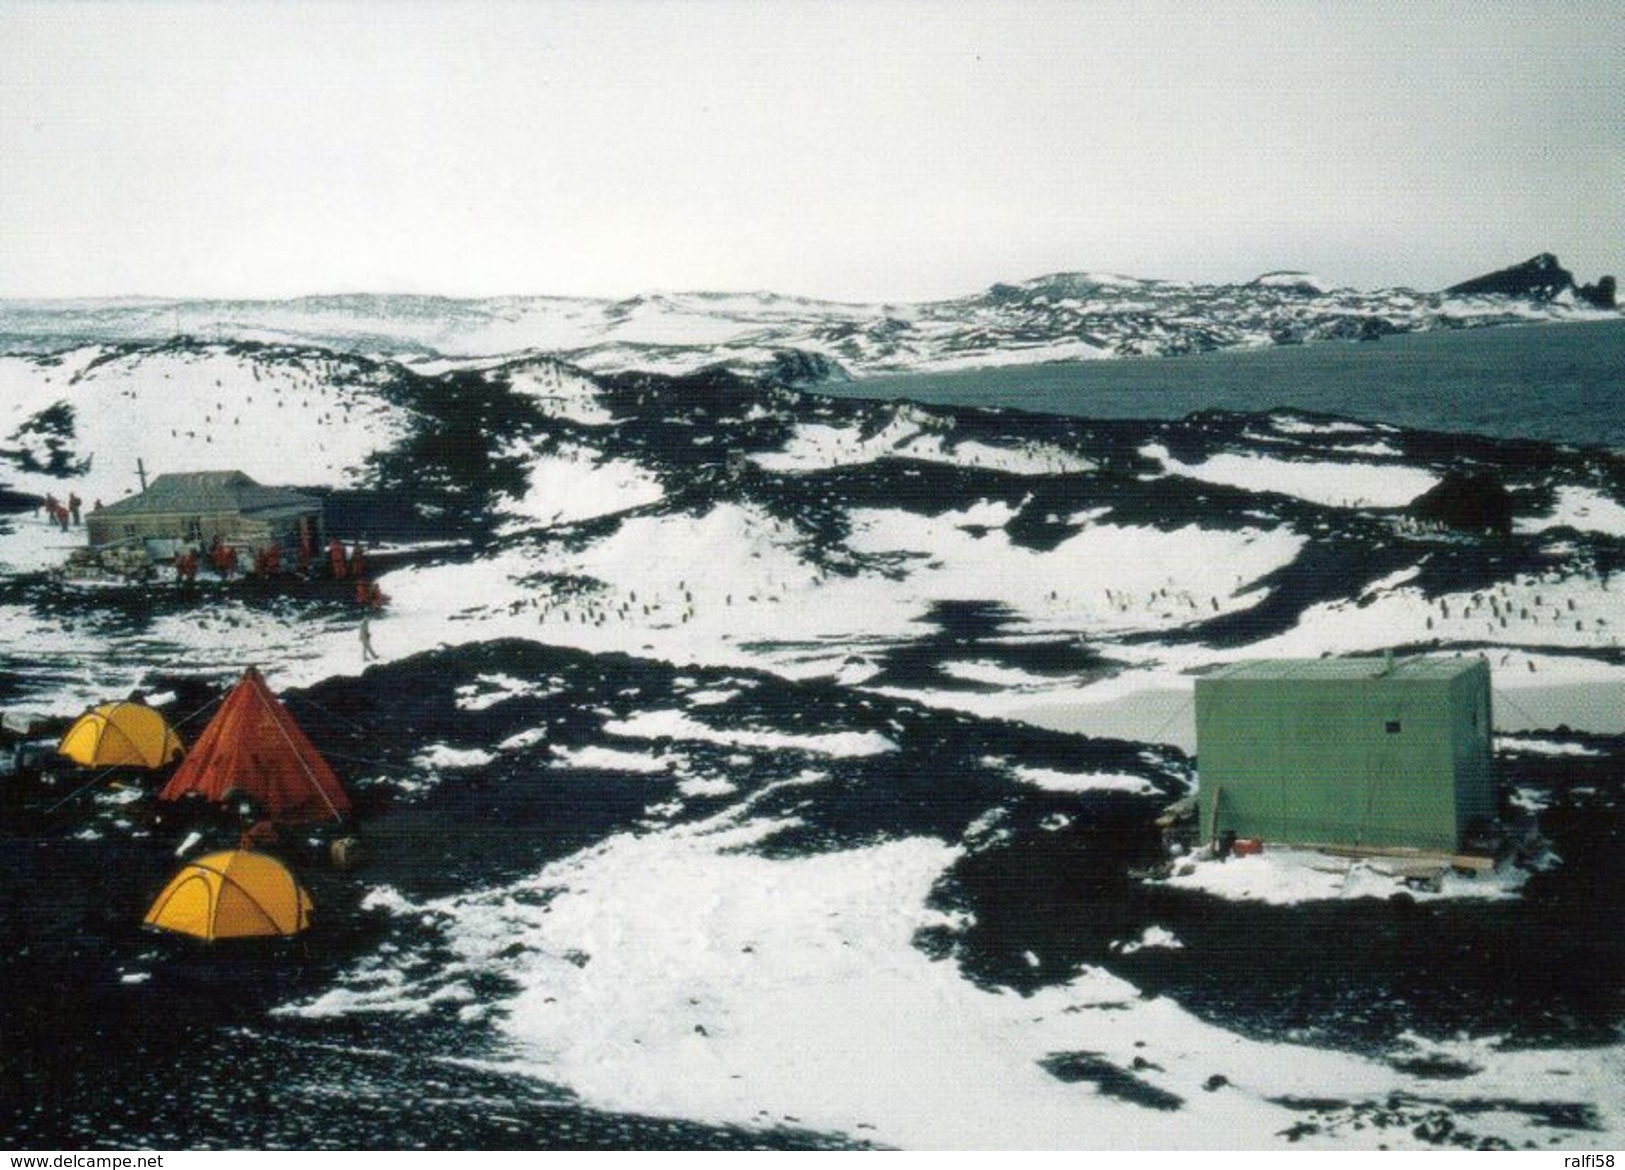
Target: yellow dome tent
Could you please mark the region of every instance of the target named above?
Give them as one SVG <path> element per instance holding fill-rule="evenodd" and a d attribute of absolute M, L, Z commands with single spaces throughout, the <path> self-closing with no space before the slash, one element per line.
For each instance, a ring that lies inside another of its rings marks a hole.
<path fill-rule="evenodd" d="M 58 745 L 58 753 L 84 766 L 98 768 L 128 766 L 153 769 L 162 767 L 181 755 L 185 749 L 179 737 L 157 710 L 140 703 L 124 701 L 101 705 L 79 718 L 67 731 Z"/>
<path fill-rule="evenodd" d="M 208 854 L 187 864 L 175 875 L 153 903 L 144 920 L 146 925 L 211 941 L 229 938 L 294 936 L 308 927 L 313 904 L 309 895 L 282 863 L 266 854 L 243 850 L 231 850 Z"/>

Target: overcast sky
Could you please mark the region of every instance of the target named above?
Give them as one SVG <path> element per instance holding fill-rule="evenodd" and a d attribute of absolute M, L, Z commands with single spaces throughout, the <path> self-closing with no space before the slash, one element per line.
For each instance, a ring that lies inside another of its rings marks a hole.
<path fill-rule="evenodd" d="M 1625 3 L 1188 3 L 610 3 L 0 3 L 0 296 L 153 295 L 279 296 L 341 291 L 627 295 L 652 290 L 755 289 L 863 300 L 944 297 L 1058 270 L 1098 270 L 1196 281 L 1245 280 L 1268 269 L 1304 268 L 1343 285 L 1436 288 L 1550 249 L 1583 280 L 1625 270 Z"/>

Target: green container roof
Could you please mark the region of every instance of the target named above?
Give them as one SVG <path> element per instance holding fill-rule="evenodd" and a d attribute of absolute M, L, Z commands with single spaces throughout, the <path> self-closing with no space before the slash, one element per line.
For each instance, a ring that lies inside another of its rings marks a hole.
<path fill-rule="evenodd" d="M 1242 662 L 1220 668 L 1201 678 L 1230 681 L 1288 681 L 1299 682 L 1322 681 L 1400 681 L 1449 680 L 1485 667 L 1484 661 L 1476 657 L 1415 656 L 1394 658 L 1368 657 L 1259 660 Z"/>

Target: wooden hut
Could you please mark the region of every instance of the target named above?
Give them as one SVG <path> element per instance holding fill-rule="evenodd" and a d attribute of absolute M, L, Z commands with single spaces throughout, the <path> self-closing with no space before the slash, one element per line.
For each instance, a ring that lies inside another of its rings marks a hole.
<path fill-rule="evenodd" d="M 209 546 L 217 536 L 227 544 L 256 548 L 275 543 L 289 549 L 298 548 L 302 526 L 307 528 L 315 548 L 325 540 L 322 502 L 314 497 L 283 488 L 262 486 L 241 471 L 204 471 L 160 475 L 142 492 L 91 512 L 85 517 L 92 549 L 146 545 L 149 555 L 166 556 L 182 545 Z"/>

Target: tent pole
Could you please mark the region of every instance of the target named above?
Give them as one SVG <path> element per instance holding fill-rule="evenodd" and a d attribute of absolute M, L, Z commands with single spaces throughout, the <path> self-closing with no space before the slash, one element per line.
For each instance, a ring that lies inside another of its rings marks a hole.
<path fill-rule="evenodd" d="M 305 772 L 307 779 L 327 806 L 335 821 L 343 822 L 343 818 L 309 768 L 305 763 L 296 746 L 292 741 L 275 710 L 268 709 L 273 722 L 301 768 Z M 285 705 L 282 712 L 287 715 Z"/>

